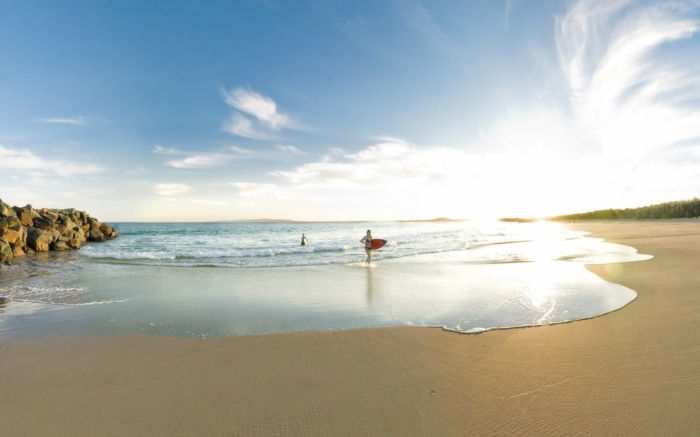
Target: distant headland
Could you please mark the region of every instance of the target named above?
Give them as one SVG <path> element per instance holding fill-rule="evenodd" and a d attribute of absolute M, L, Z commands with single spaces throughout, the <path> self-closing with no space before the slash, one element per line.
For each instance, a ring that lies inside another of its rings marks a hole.
<path fill-rule="evenodd" d="M 101 242 L 115 238 L 119 235 L 113 228 L 106 224 L 100 222 L 85 212 L 72 209 L 51 209 L 47 208 L 35 209 L 30 205 L 22 207 L 12 207 L 0 200 L 0 263 L 10 261 L 27 253 L 79 249 L 86 241 Z"/>

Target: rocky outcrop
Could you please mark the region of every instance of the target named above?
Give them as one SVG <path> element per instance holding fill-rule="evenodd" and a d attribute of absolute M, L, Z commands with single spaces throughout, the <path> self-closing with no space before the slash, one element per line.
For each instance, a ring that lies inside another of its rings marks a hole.
<path fill-rule="evenodd" d="M 26 253 L 41 252 L 52 250 L 73 250 L 78 249 L 87 241 L 101 242 L 116 238 L 118 234 L 112 227 L 99 221 L 83 211 L 72 209 L 33 209 L 30 204 L 23 207 L 12 207 L 0 200 L 0 262 L 8 262 Z"/>

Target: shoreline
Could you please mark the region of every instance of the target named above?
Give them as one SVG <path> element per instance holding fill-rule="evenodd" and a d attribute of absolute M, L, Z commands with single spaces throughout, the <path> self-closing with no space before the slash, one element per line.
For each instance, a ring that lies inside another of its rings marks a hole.
<path fill-rule="evenodd" d="M 690 435 L 700 432 L 700 397 L 694 388 L 700 385 L 700 337 L 696 315 L 700 308 L 698 263 L 700 259 L 700 226 L 691 222 L 587 222 L 566 225 L 569 229 L 591 231 L 591 236 L 634 247 L 640 252 L 655 255 L 650 261 L 585 266 L 603 279 L 632 288 L 639 296 L 622 308 L 596 317 L 542 326 L 494 329 L 471 336 L 428 327 L 397 327 L 268 334 L 209 339 L 127 335 L 39 341 L 0 342 L 0 374 L 2 378 L 0 428 L 3 434 L 62 435 L 115 435 L 152 433 L 186 435 L 382 435 L 585 434 Z"/>

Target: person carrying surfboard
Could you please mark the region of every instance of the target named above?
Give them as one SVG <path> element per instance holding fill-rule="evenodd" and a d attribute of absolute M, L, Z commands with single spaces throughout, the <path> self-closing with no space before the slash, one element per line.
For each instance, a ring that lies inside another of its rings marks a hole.
<path fill-rule="evenodd" d="M 305 233 L 302 234 L 301 242 L 301 246 L 305 246 L 309 245 L 309 243 L 307 237 L 306 238 Z"/>
<path fill-rule="evenodd" d="M 365 237 L 364 237 L 359 241 L 364 243 L 367 256 L 366 261 L 366 265 L 370 265 L 371 261 L 372 245 L 372 239 L 371 230 L 367 230 Z"/>

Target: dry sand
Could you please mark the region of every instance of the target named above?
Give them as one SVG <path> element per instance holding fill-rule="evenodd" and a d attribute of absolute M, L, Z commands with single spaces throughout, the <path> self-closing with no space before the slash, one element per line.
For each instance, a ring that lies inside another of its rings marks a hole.
<path fill-rule="evenodd" d="M 0 349 L 0 436 L 121 435 L 368 435 L 443 435 L 646 435 L 663 436 L 700 435 L 700 222 L 679 222 L 600 222 L 569 225 L 656 256 L 650 261 L 589 267 L 594 273 L 637 290 L 640 298 L 621 310 L 598 318 L 553 326 L 495 331 L 479 335 L 460 335 L 433 328 L 397 328 L 267 335 L 208 340 L 135 336 L 14 343 L 3 342 Z"/>

